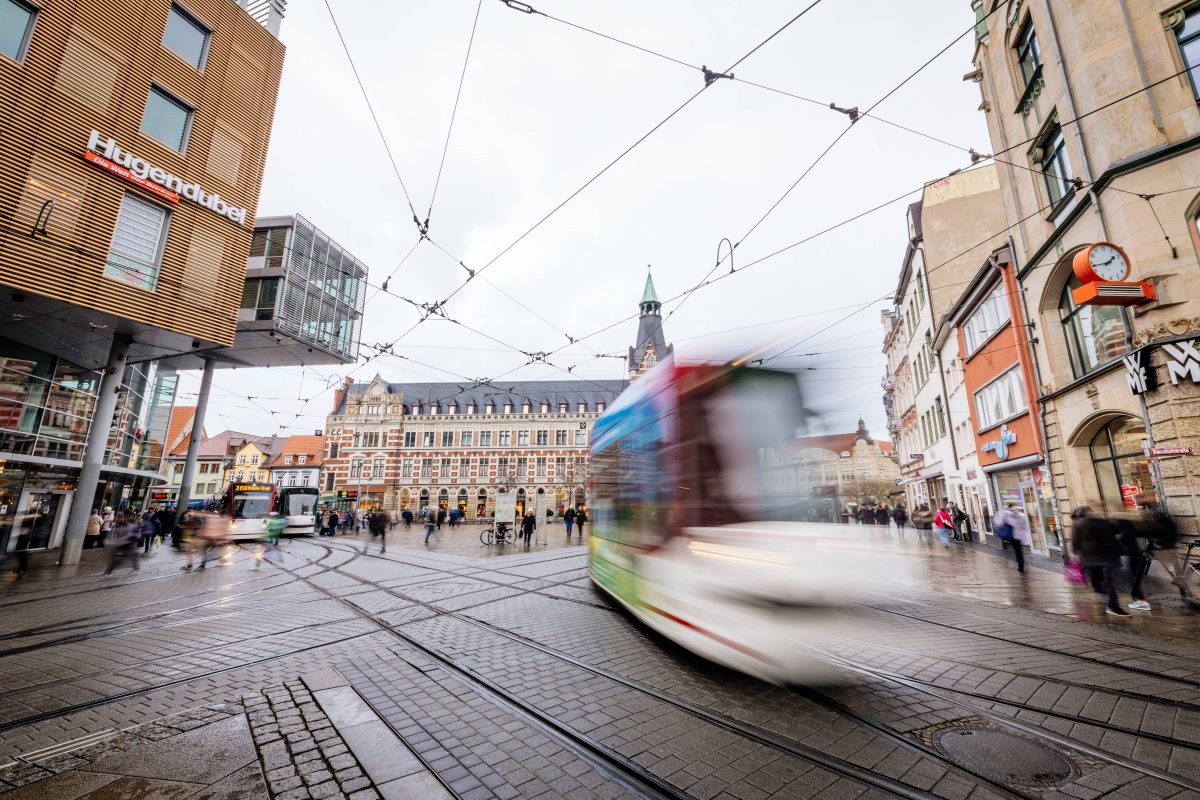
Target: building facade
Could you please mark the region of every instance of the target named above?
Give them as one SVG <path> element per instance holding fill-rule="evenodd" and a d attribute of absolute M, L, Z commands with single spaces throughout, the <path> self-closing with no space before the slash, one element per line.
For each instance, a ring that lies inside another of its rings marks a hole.
<path fill-rule="evenodd" d="M 319 432 L 314 435 L 300 435 L 292 436 L 285 440 L 276 455 L 268 461 L 269 480 L 277 485 L 287 487 L 319 487 L 325 447 L 323 435 Z"/>
<path fill-rule="evenodd" d="M 673 353 L 673 347 L 666 343 L 661 312 L 661 303 L 658 298 L 651 275 L 648 272 L 639 309 L 639 325 L 635 345 L 630 347 L 628 355 L 628 369 L 630 382 Z"/>
<path fill-rule="evenodd" d="M 863 420 L 859 419 L 856 432 L 802 437 L 795 439 L 790 448 L 791 460 L 804 466 L 806 483 L 814 487 L 834 487 L 842 509 L 856 507 L 861 504 L 894 503 L 897 496 L 900 474 L 897 458 L 890 441 L 873 439 L 870 435 Z"/>
<path fill-rule="evenodd" d="M 367 384 L 346 383 L 338 392 L 326 428 L 322 502 L 347 510 L 380 508 L 395 513 L 433 508 L 460 509 L 468 520 L 489 518 L 494 512 L 497 492 L 514 492 L 519 513 L 528 507 L 544 517 L 587 502 L 587 461 L 592 423 L 628 384 L 624 381 L 532 381 L 465 389 L 454 383 L 393 384 L 377 376 Z"/>
<path fill-rule="evenodd" d="M 264 482 L 270 477 L 266 465 L 270 454 L 274 454 L 279 441 L 276 437 L 266 437 L 226 430 L 200 441 L 195 471 L 188 496 L 191 500 L 206 503 L 220 503 L 231 480 Z M 188 443 L 186 437 L 168 456 L 167 484 L 156 488 L 156 492 L 178 497 L 183 474 Z M 236 477 L 240 469 L 242 477 Z"/>
<path fill-rule="evenodd" d="M 229 0 L 61 1 L 46 3 L 7 0 L 0 23 L 0 307 L 6 324 L 0 358 L 22 362 L 11 375 L 11 417 L 20 420 L 0 455 L 11 471 L 0 506 L 16 516 L 0 521 L 0 546 L 11 550 L 20 538 L 53 548 L 66 535 L 62 563 L 75 563 L 91 507 L 140 500 L 158 474 L 174 377 L 153 364 L 162 357 L 226 346 L 234 342 L 240 286 L 245 269 L 284 53 L 276 35 L 282 3 L 256 4 L 249 10 Z M 54 415 L 53 408 L 70 408 L 69 417 Z"/>
<path fill-rule="evenodd" d="M 1200 3 L 1133 0 L 1079 4 L 1043 0 L 999 3 L 977 4 L 976 72 L 994 152 L 998 155 L 1004 208 L 1011 232 L 1020 297 L 1036 338 L 1037 400 L 1041 403 L 1053 497 L 1063 524 L 1068 509 L 1084 503 L 1118 509 L 1164 504 L 1189 533 L 1199 532 L 1200 465 L 1192 451 L 1200 445 L 1200 362 L 1194 355 L 1200 328 L 1200 277 L 1197 266 L 1200 165 L 1200 64 L 1191 41 L 1200 26 Z M 1096 242 L 1115 242 L 1129 257 L 1132 280 L 1151 282 L 1157 298 L 1138 307 L 1077 305 L 1071 292 L 1082 284 L 1071 268 L 1075 255 Z"/>

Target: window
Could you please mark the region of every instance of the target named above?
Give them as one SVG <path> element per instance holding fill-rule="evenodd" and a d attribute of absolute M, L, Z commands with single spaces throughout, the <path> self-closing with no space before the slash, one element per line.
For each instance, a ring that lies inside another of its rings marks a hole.
<path fill-rule="evenodd" d="M 513 407 L 511 403 L 505 403 L 503 406 L 503 413 L 508 414 L 512 412 Z"/>
<path fill-rule="evenodd" d="M 358 478 L 362 477 L 363 467 L 364 463 L 363 459 L 352 459 L 350 463 L 350 478 Z"/>
<path fill-rule="evenodd" d="M 479 438 L 479 445 L 482 447 L 490 447 L 492 444 L 492 431 L 481 431 Z"/>
<path fill-rule="evenodd" d="M 154 291 L 157 281 L 169 216 L 165 210 L 154 204 L 142 200 L 127 192 L 122 201 L 105 268 L 105 275 L 143 289 Z"/>
<path fill-rule="evenodd" d="M 500 431 L 498 437 L 498 446 L 503 447 L 507 447 L 511 446 L 511 431 Z"/>
<path fill-rule="evenodd" d="M 518 457 L 516 461 L 517 465 L 516 468 L 516 472 L 519 477 L 523 478 L 527 476 L 528 468 L 528 459 L 524 457 Z"/>
<path fill-rule="evenodd" d="M 236 462 L 240 465 L 245 465 L 248 458 L 244 455 L 240 455 L 238 458 L 238 462 Z"/>
<path fill-rule="evenodd" d="M 441 437 L 441 447 L 452 447 L 454 442 L 454 435 L 452 431 L 443 431 Z"/>
<path fill-rule="evenodd" d="M 922 273 L 918 272 L 915 277 L 917 292 L 916 291 L 917 305 L 918 309 L 922 307 L 927 300 L 926 287 Z"/>
<path fill-rule="evenodd" d="M 1157 500 L 1150 471 L 1150 466 L 1142 448 L 1146 432 L 1142 422 L 1133 418 L 1125 418 L 1111 421 L 1095 435 L 1089 445 L 1101 498 L 1117 507 L 1133 502 L 1135 508 L 1141 508 Z"/>
<path fill-rule="evenodd" d="M 485 413 L 490 414 L 494 413 L 494 403 L 487 403 L 485 406 Z"/>
<path fill-rule="evenodd" d="M 967 355 L 975 353 L 988 339 L 1010 320 L 1010 310 L 1004 284 L 999 282 L 991 291 L 985 299 L 962 326 Z"/>
<path fill-rule="evenodd" d="M 538 430 L 536 433 L 536 438 L 535 443 L 539 446 L 544 446 L 549 444 L 549 430 Z"/>
<path fill-rule="evenodd" d="M 526 414 L 531 413 L 531 404 L 527 402 L 522 404 L 521 409 L 521 413 Z"/>
<path fill-rule="evenodd" d="M 587 409 L 586 403 L 577 403 L 577 413 L 586 413 Z"/>
<path fill-rule="evenodd" d="M 402 459 L 402 464 L 401 477 L 406 478 L 411 478 L 413 475 L 413 465 L 414 461 L 412 458 Z"/>
<path fill-rule="evenodd" d="M 606 404 L 603 402 L 598 402 L 596 408 L 597 413 L 603 413 L 606 408 Z"/>
<path fill-rule="evenodd" d="M 430 405 L 428 412 L 431 415 L 435 415 L 439 413 L 439 405 L 435 403 Z"/>
<path fill-rule="evenodd" d="M 540 404 L 540 413 L 544 414 L 549 412 L 549 404 L 544 402 Z"/>
<path fill-rule="evenodd" d="M 575 446 L 587 446 L 587 439 L 588 435 L 586 429 L 580 429 L 575 431 L 574 442 Z"/>
<path fill-rule="evenodd" d="M 416 431 L 406 431 L 404 434 L 404 446 L 409 448 L 416 447 Z"/>
<path fill-rule="evenodd" d="M 297 460 L 298 464 L 302 465 L 306 464 L 307 456 L 304 454 L 300 454 Z"/>
<path fill-rule="evenodd" d="M 288 465 L 292 464 L 292 456 L 290 455 L 285 455 L 283 459 L 283 464 Z"/>
<path fill-rule="evenodd" d="M 469 447 L 473 445 L 473 431 L 460 431 L 460 446 L 465 447 Z"/>
<path fill-rule="evenodd" d="M 476 403 L 467 403 L 467 414 L 472 415 L 476 413 Z"/>
<path fill-rule="evenodd" d="M 1184 67 L 1188 70 L 1195 96 L 1200 100 L 1200 8 L 1194 8 L 1184 13 L 1179 25 L 1175 27 L 1174 31 Z"/>
<path fill-rule="evenodd" d="M 545 477 L 547 472 L 547 459 L 543 457 L 538 457 L 536 460 L 536 476 L 541 477 Z"/>
<path fill-rule="evenodd" d="M 325 491 L 332 491 L 334 486 L 335 477 L 334 473 L 326 473 L 325 487 Z"/>
<path fill-rule="evenodd" d="M 256 465 L 259 463 L 260 457 L 257 453 L 251 456 L 250 464 Z"/>
<path fill-rule="evenodd" d="M 451 470 L 451 458 L 442 458 L 440 461 L 440 477 L 449 477 Z"/>
<path fill-rule="evenodd" d="M 178 6 L 174 5 L 170 9 L 162 41 L 163 45 L 199 71 L 203 69 L 210 32 L 193 17 Z"/>
<path fill-rule="evenodd" d="M 499 473 L 502 475 L 508 470 L 509 463 L 509 459 L 506 457 L 498 458 L 497 464 Z"/>
<path fill-rule="evenodd" d="M 564 446 L 568 444 L 568 430 L 555 430 L 555 445 Z"/>
<path fill-rule="evenodd" d="M 458 407 L 456 403 L 452 403 L 447 406 L 447 414 L 453 415 L 457 414 Z"/>
<path fill-rule="evenodd" d="M 567 413 L 568 409 L 568 404 L 565 402 L 560 402 L 558 405 L 558 409 L 559 413 Z"/>
<path fill-rule="evenodd" d="M 286 249 L 286 240 L 290 227 L 272 227 L 256 230 L 253 235 L 250 252 L 250 258 L 256 258 L 260 257 L 264 259 L 262 266 L 268 268 L 278 268 L 283 266 L 283 260 Z"/>
<path fill-rule="evenodd" d="M 435 442 L 435 435 L 433 431 L 424 431 L 422 438 L 422 446 L 428 448 L 434 447 Z"/>
<path fill-rule="evenodd" d="M 1082 284 L 1072 275 L 1065 288 L 1059 306 L 1059 312 L 1074 377 L 1079 378 L 1123 353 L 1125 348 L 1123 328 L 1119 308 L 1111 306 L 1076 306 L 1070 292 Z"/>
<path fill-rule="evenodd" d="M 366 413 L 370 415 L 379 415 L 381 412 L 381 405 L 371 405 L 366 407 Z"/>
<path fill-rule="evenodd" d="M 1072 190 L 1071 170 L 1065 148 L 1065 139 L 1060 125 L 1055 125 L 1042 138 L 1033 153 L 1038 168 L 1042 173 L 1050 205 L 1057 205 Z"/>
<path fill-rule="evenodd" d="M 940 438 L 946 436 L 946 422 L 942 400 L 940 396 L 935 398 L 935 404 L 934 408 L 938 437 Z"/>
<path fill-rule="evenodd" d="M 19 60 L 24 57 L 35 16 L 35 9 L 20 0 L 0 0 L 0 53 L 14 60 Z"/>
<path fill-rule="evenodd" d="M 421 461 L 421 477 L 426 478 L 432 477 L 432 470 L 433 458 L 423 458 Z"/>
<path fill-rule="evenodd" d="M 1018 70 L 1025 85 L 1028 85 L 1041 65 L 1040 51 L 1033 25 L 1028 22 L 1018 38 L 1016 48 L 1016 58 Z"/>
<path fill-rule="evenodd" d="M 380 458 L 378 457 L 373 459 L 373 474 L 377 477 L 383 477 L 385 473 L 385 458 Z"/>
<path fill-rule="evenodd" d="M 487 457 L 481 457 L 478 462 L 481 475 L 486 474 L 489 468 L 490 464 L 490 459 Z"/>
<path fill-rule="evenodd" d="M 185 149 L 189 133 L 192 109 L 156 86 L 152 86 L 148 98 L 141 124 L 141 131 L 168 146 L 182 153 Z"/>
<path fill-rule="evenodd" d="M 1014 367 L 975 393 L 975 402 L 980 431 L 991 427 L 1025 410 L 1027 406 L 1020 368 Z"/>
<path fill-rule="evenodd" d="M 518 432 L 518 446 L 526 447 L 530 445 L 530 432 L 527 430 L 522 430 Z"/>

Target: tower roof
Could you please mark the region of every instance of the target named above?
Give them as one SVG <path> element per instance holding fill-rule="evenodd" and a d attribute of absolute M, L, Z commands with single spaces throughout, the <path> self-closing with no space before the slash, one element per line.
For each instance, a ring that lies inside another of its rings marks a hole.
<path fill-rule="evenodd" d="M 650 302 L 657 303 L 659 302 L 655 289 L 652 276 L 648 271 L 641 303 L 646 303 Z"/>

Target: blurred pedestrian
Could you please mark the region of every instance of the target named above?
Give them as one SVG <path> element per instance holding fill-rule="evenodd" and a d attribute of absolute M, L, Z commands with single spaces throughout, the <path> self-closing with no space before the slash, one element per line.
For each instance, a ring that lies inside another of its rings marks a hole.
<path fill-rule="evenodd" d="M 287 518 L 277 511 L 271 511 L 265 520 L 266 530 L 263 539 L 263 545 L 256 557 L 253 559 L 252 570 L 258 570 L 261 561 L 272 562 L 281 560 L 281 552 L 278 545 L 281 535 L 287 526 Z"/>
<path fill-rule="evenodd" d="M 949 540 L 953 530 L 953 522 L 949 512 L 949 505 L 944 505 L 933 518 L 932 523 L 945 549 L 949 549 Z"/>
<path fill-rule="evenodd" d="M 424 543 L 428 545 L 430 537 L 434 535 L 437 532 L 436 519 L 433 514 L 426 514 L 424 520 L 425 536 Z"/>
<path fill-rule="evenodd" d="M 386 553 L 386 536 L 388 520 L 387 513 L 380 508 L 370 514 L 368 520 L 368 527 L 373 541 L 377 535 L 380 539 L 380 553 Z M 368 543 L 364 541 L 363 554 L 367 552 Z"/>
<path fill-rule="evenodd" d="M 1128 617 L 1130 613 L 1120 606 L 1114 582 L 1114 573 L 1119 566 L 1122 549 L 1117 539 L 1115 526 L 1107 520 L 1095 515 L 1090 506 L 1078 506 L 1071 514 L 1072 522 L 1071 536 L 1073 549 L 1083 568 L 1094 591 L 1105 598 L 1109 616 Z"/>
<path fill-rule="evenodd" d="M 412 511 L 406 508 L 402 513 L 401 516 L 403 520 L 405 530 L 410 530 L 414 517 Z"/>
<path fill-rule="evenodd" d="M 111 574 L 121 559 L 128 558 L 133 572 L 139 571 L 137 548 L 143 533 L 142 527 L 136 515 L 123 512 L 119 520 L 114 519 L 114 537 L 115 545 L 111 553 L 109 563 L 103 574 L 107 576 Z"/>
<path fill-rule="evenodd" d="M 221 517 L 215 514 L 210 514 L 201 518 L 199 528 L 197 532 L 198 550 L 201 554 L 201 563 L 196 567 L 197 571 L 206 569 L 207 562 L 218 548 L 223 548 L 228 541 L 228 528 Z M 189 568 L 191 562 L 189 558 Z"/>
<path fill-rule="evenodd" d="M 1019 573 L 1025 572 L 1024 546 L 1033 546 L 1028 518 L 1019 508 L 1015 502 L 1009 502 L 1006 507 L 1001 509 L 992 519 L 993 529 L 994 534 L 1003 542 L 1005 546 L 1013 549 Z"/>
<path fill-rule="evenodd" d="M 1150 562 L 1143 552 L 1139 537 L 1139 531 L 1133 520 L 1123 515 L 1113 520 L 1116 531 L 1117 540 L 1123 552 L 1122 558 L 1130 578 L 1130 593 L 1133 599 L 1128 605 L 1131 610 L 1147 611 L 1152 609 L 1142 589 L 1142 584 L 1149 568 Z"/>
<path fill-rule="evenodd" d="M 576 517 L 576 513 L 575 509 L 569 507 L 564 514 L 564 520 L 566 532 L 566 537 L 569 539 L 572 534 L 572 532 Z"/>
<path fill-rule="evenodd" d="M 923 531 L 931 529 L 932 525 L 933 515 L 930 511 L 928 504 L 922 503 L 913 511 L 912 520 L 914 527 L 918 532 L 919 537 Z"/>
<path fill-rule="evenodd" d="M 902 505 L 898 505 L 892 512 L 892 518 L 896 525 L 899 536 L 902 540 L 904 538 L 905 528 L 909 518 L 906 508 Z"/>
<path fill-rule="evenodd" d="M 97 509 L 94 509 L 89 517 L 85 531 L 85 539 L 84 548 L 94 548 L 99 541 L 103 520 Z"/>
<path fill-rule="evenodd" d="M 522 520 L 522 535 L 528 548 L 532 543 L 533 537 L 536 526 L 536 514 L 531 510 L 527 510 Z"/>
<path fill-rule="evenodd" d="M 143 550 L 143 554 L 149 555 L 158 538 L 161 529 L 157 514 L 156 512 L 148 510 L 143 516 L 141 522 L 141 526 Z"/>
<path fill-rule="evenodd" d="M 335 536 L 337 532 L 339 523 L 339 517 L 336 511 L 332 507 L 327 511 L 326 518 L 326 535 L 331 536 Z"/>
<path fill-rule="evenodd" d="M 588 512 L 586 506 L 580 506 L 577 510 L 575 521 L 580 539 L 582 540 L 585 534 L 584 529 L 586 524 L 589 520 Z"/>
<path fill-rule="evenodd" d="M 968 518 L 964 511 L 954 503 L 952 501 L 949 505 L 951 518 L 953 523 L 955 535 L 955 539 L 959 541 L 969 541 L 969 537 L 967 528 L 968 524 Z"/>
<path fill-rule="evenodd" d="M 438 531 L 440 531 L 446 519 L 446 508 L 438 507 L 436 514 L 436 526 Z"/>
<path fill-rule="evenodd" d="M 103 510 L 98 543 L 99 547 L 104 547 L 106 539 L 111 535 L 116 523 L 116 515 L 111 507 L 105 506 Z"/>
<path fill-rule="evenodd" d="M 889 527 L 890 515 L 886 506 L 881 504 L 875 511 L 875 524 L 885 528 Z"/>

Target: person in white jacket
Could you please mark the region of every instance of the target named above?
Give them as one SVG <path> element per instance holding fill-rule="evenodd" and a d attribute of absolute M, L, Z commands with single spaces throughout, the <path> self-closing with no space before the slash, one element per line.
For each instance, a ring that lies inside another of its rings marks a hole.
<path fill-rule="evenodd" d="M 1021 509 L 1013 502 L 1009 502 L 1006 507 L 993 517 L 993 531 L 1002 525 L 1008 525 L 1011 530 L 1011 539 L 1005 539 L 1013 548 L 1019 573 L 1023 573 L 1025 568 L 1024 547 L 1033 545 L 1028 519 Z"/>

